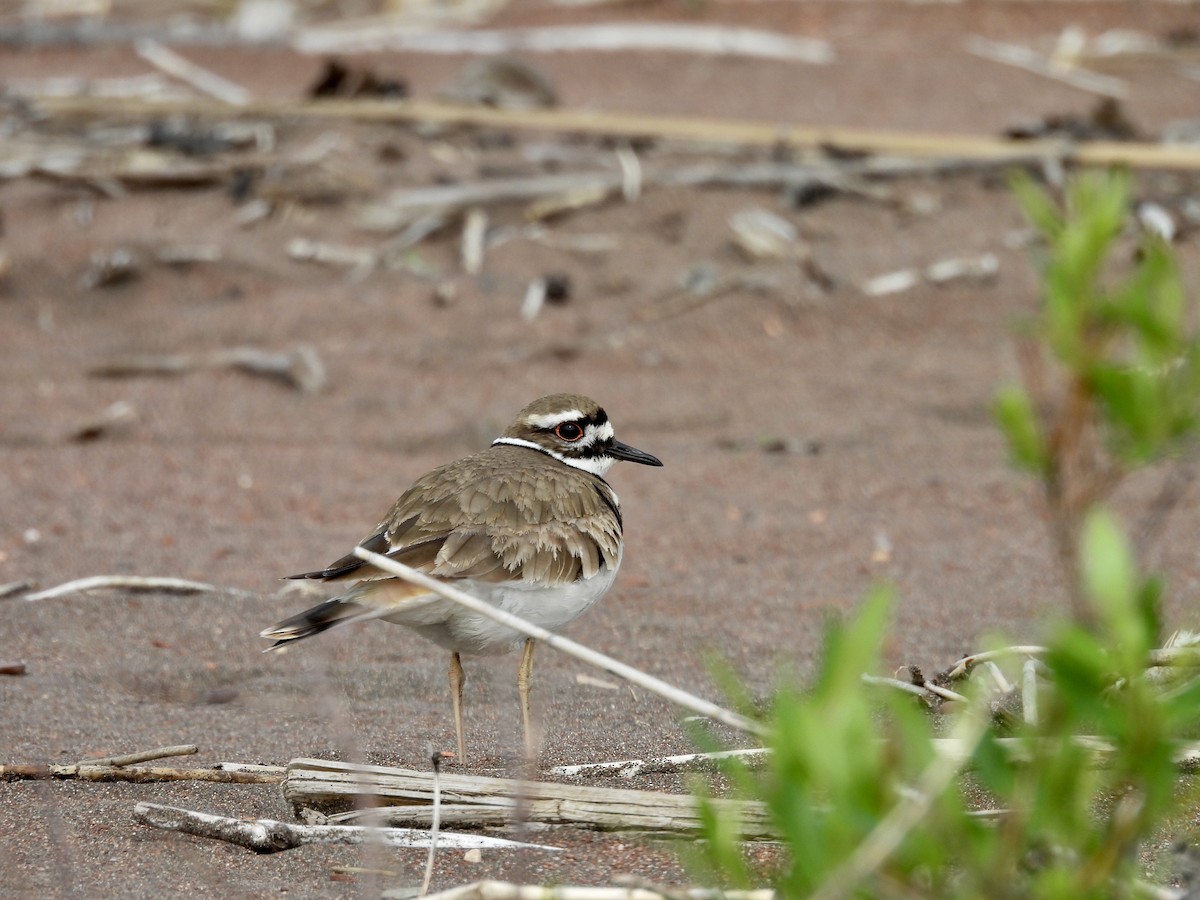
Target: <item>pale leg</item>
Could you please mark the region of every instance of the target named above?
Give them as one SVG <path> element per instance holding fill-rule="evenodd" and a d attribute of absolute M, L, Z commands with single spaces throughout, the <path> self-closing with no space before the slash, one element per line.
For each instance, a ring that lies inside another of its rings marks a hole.
<path fill-rule="evenodd" d="M 456 730 L 457 744 L 458 765 L 466 766 L 462 700 L 464 677 L 459 653 L 452 652 L 449 671 L 453 710 Z"/>
<path fill-rule="evenodd" d="M 526 638 L 517 677 L 526 756 L 530 760 L 536 759 L 537 747 L 532 726 L 530 704 L 530 693 L 535 641 L 531 638 Z"/>

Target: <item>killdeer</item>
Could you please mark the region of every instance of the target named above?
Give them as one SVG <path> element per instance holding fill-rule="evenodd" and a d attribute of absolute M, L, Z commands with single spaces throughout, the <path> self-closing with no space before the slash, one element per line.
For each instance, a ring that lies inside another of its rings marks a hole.
<path fill-rule="evenodd" d="M 556 394 L 531 402 L 489 448 L 431 471 L 408 489 L 360 546 L 395 559 L 439 579 L 450 580 L 476 596 L 547 629 L 557 631 L 583 613 L 611 588 L 622 558 L 622 519 L 617 495 L 603 477 L 617 460 L 661 467 L 658 458 L 617 441 L 605 411 L 590 398 L 572 394 Z M 270 650 L 348 623 L 374 618 L 405 625 L 451 652 L 449 674 L 459 763 L 466 763 L 462 708 L 463 673 L 460 654 L 500 654 L 525 644 L 517 676 L 526 752 L 534 753 L 529 702 L 534 642 L 490 619 L 379 570 L 350 553 L 321 570 L 289 577 L 352 583 L 336 597 L 262 631 L 261 636 L 276 640 Z"/>

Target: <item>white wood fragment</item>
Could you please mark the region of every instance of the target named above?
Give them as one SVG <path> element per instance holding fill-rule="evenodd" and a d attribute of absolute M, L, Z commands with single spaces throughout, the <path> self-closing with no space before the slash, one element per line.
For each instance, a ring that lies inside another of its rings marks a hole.
<path fill-rule="evenodd" d="M 833 50 L 827 41 L 743 28 L 673 23 L 615 23 L 586 26 L 561 26 L 500 30 L 417 29 L 373 19 L 364 24 L 352 22 L 339 26 L 316 26 L 301 30 L 292 41 L 297 52 L 312 54 L 395 51 L 441 54 L 505 54 L 527 52 L 603 51 L 675 52 L 768 59 L 826 65 L 834 60 Z"/>
<path fill-rule="evenodd" d="M 203 94 L 233 106 L 245 106 L 251 101 L 251 94 L 244 88 L 186 59 L 159 42 L 149 39 L 136 41 L 135 50 L 142 59 L 171 76 L 183 81 Z"/>

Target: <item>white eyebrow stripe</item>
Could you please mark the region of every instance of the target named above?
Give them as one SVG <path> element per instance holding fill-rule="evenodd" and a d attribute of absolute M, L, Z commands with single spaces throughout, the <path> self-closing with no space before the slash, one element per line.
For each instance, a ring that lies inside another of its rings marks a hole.
<path fill-rule="evenodd" d="M 552 428 L 565 422 L 579 420 L 585 418 L 582 411 L 575 409 L 552 414 L 537 414 L 528 416 L 525 421 L 528 425 L 539 428 Z"/>

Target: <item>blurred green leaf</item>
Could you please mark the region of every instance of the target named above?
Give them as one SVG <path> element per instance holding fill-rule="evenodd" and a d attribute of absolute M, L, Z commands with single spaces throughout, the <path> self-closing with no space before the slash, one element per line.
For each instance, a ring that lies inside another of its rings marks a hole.
<path fill-rule="evenodd" d="M 1038 474 L 1044 474 L 1049 463 L 1048 454 L 1029 395 L 1022 387 L 1011 385 L 1000 388 L 995 399 L 995 414 L 1008 443 L 1010 454 L 1015 465 Z"/>

